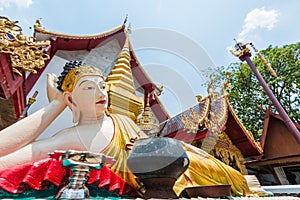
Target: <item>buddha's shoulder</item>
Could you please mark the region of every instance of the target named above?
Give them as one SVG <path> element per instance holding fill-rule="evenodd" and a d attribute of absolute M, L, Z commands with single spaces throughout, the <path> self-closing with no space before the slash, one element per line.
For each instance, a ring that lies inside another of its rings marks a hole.
<path fill-rule="evenodd" d="M 78 127 L 74 126 L 70 127 L 69 127 L 61 130 L 57 133 L 53 136 L 60 137 L 76 134 L 78 131 Z"/>

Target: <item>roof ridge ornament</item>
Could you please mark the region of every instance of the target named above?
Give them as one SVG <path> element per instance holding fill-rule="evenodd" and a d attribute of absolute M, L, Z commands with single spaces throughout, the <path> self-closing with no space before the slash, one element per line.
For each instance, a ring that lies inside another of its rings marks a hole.
<path fill-rule="evenodd" d="M 42 26 L 41 19 L 43 18 L 38 18 L 35 23 L 34 26 L 34 30 L 44 30 L 46 29 Z"/>
<path fill-rule="evenodd" d="M 209 97 L 206 97 L 200 101 L 201 102 L 198 102 L 203 104 L 203 107 L 200 113 L 199 113 L 191 108 L 190 107 L 189 112 L 181 114 L 181 119 L 185 130 L 186 129 L 189 133 L 193 134 L 198 132 L 197 131 L 204 125 L 207 124 L 209 110 L 211 101 Z"/>
<path fill-rule="evenodd" d="M 126 16 L 124 20 L 123 25 L 125 25 L 127 23 L 128 19 L 128 14 L 126 14 Z"/>
<path fill-rule="evenodd" d="M 131 34 L 132 30 L 132 27 L 130 22 L 129 25 L 127 27 L 127 33 L 130 34 Z"/>

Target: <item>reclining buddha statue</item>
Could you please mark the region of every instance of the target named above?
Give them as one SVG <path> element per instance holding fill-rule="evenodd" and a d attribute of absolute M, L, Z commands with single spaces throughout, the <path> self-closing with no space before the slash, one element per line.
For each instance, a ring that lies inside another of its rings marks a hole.
<path fill-rule="evenodd" d="M 105 80 L 98 68 L 91 66 L 86 66 L 79 61 L 70 61 L 65 64 L 63 72 L 58 78 L 53 74 L 47 74 L 47 93 L 49 101 L 48 105 L 23 119 L 0 131 L 0 189 L 8 194 L 21 194 L 31 189 L 38 190 L 45 190 L 52 186 L 63 187 L 70 173 L 61 164 L 57 150 L 63 151 L 74 150 L 101 153 L 116 160 L 111 166 L 104 166 L 99 170 L 95 169 L 91 170 L 86 184 L 95 185 L 96 188 L 104 188 L 109 191 L 117 191 L 118 195 L 138 195 L 141 187 L 134 174 L 128 169 L 126 161 L 131 150 L 131 146 L 138 140 L 147 137 L 130 118 L 117 114 L 111 114 L 107 113 L 108 98 Z M 246 182 L 241 173 L 221 162 L 202 150 L 191 145 L 181 142 L 182 147 L 186 151 L 190 163 L 187 169 L 178 179 L 173 188 L 177 196 L 187 187 L 221 184 L 230 184 L 232 193 L 238 196 L 251 194 Z M 47 139 L 36 140 L 44 131 L 67 106 L 72 111 L 74 126 L 64 129 Z"/>

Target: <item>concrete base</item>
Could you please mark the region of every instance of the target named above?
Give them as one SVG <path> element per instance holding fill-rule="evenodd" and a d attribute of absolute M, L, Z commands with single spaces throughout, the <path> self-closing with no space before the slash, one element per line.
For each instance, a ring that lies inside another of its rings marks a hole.
<path fill-rule="evenodd" d="M 272 192 L 276 197 L 276 194 L 300 194 L 300 185 L 276 185 L 274 186 L 262 186 L 260 187 L 264 189 L 264 190 Z"/>

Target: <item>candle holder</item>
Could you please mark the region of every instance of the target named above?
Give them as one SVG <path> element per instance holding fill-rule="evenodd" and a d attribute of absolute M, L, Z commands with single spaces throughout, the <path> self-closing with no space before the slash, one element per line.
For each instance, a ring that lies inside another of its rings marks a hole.
<path fill-rule="evenodd" d="M 97 169 L 101 169 L 104 164 L 113 164 L 115 160 L 111 157 L 105 156 L 104 154 L 88 152 L 89 151 L 80 151 L 70 150 L 65 152 L 65 153 L 61 155 L 61 159 L 63 160 L 62 165 L 66 167 L 71 167 L 72 175 L 69 179 L 70 183 L 64 187 L 60 189 L 60 190 L 54 199 L 85 199 L 89 198 L 90 194 L 88 189 L 85 185 L 87 179 L 87 175 L 90 171 L 93 168 Z"/>

